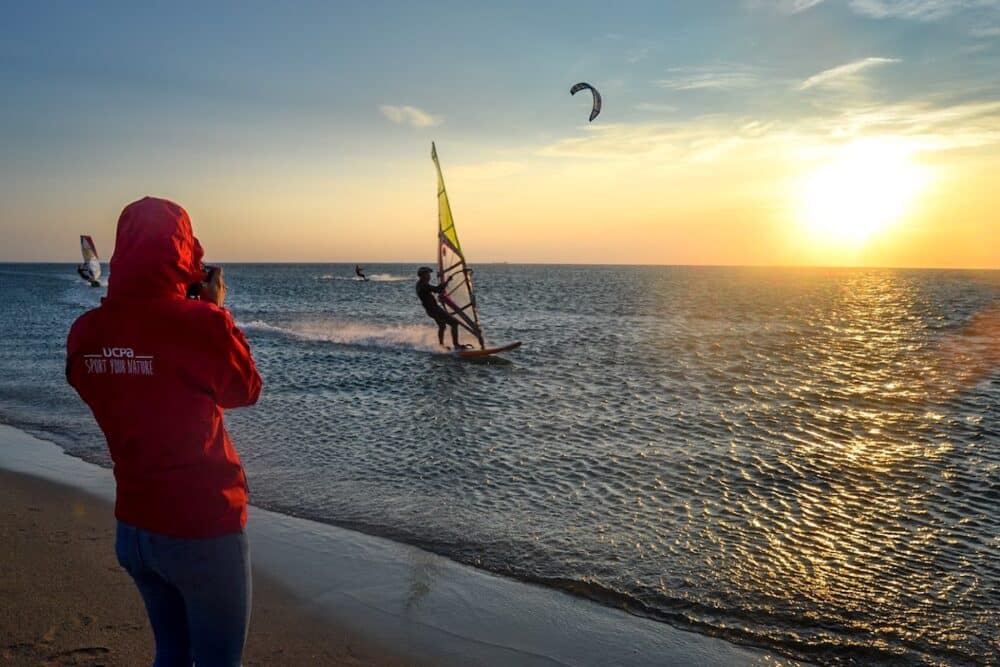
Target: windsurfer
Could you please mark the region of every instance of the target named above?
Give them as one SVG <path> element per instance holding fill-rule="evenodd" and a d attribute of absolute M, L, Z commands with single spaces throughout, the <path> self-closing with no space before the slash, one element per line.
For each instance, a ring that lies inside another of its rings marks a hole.
<path fill-rule="evenodd" d="M 83 263 L 77 266 L 77 273 L 93 287 L 101 287 L 99 280 L 101 273 L 101 268 L 96 249 L 92 237 L 88 235 L 81 235 L 80 240 Z"/>
<path fill-rule="evenodd" d="M 370 280 L 364 275 L 364 268 L 359 265 L 355 265 L 355 272 L 356 276 L 361 278 L 362 280 L 366 281 Z"/>
<path fill-rule="evenodd" d="M 453 349 L 463 349 L 463 345 L 459 343 L 458 330 L 458 321 L 441 307 L 435 298 L 435 294 L 442 294 L 449 279 L 437 285 L 432 285 L 430 281 L 432 269 L 426 266 L 418 269 L 418 281 L 416 285 L 416 292 L 421 301 L 428 316 L 435 320 L 438 325 L 438 336 L 440 344 L 444 347 L 444 334 L 446 327 L 450 327 L 453 345 Z"/>
<path fill-rule="evenodd" d="M 93 287 L 100 287 L 101 285 L 98 279 L 95 278 L 90 267 L 86 264 L 77 265 L 77 271 L 81 278 L 89 283 Z"/>

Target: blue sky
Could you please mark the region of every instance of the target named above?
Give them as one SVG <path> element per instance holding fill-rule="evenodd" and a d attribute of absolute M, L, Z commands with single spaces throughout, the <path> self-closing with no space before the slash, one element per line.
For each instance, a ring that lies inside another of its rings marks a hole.
<path fill-rule="evenodd" d="M 424 216 L 430 139 L 436 139 L 448 177 L 450 165 L 467 196 L 495 200 L 512 196 L 506 175 L 523 170 L 563 175 L 603 157 L 617 161 L 613 178 L 654 168 L 652 146 L 670 143 L 702 156 L 767 137 L 822 136 L 831 141 L 861 125 L 893 135 L 920 136 L 923 144 L 994 164 L 1000 128 L 1000 3 L 989 0 L 749 0 L 745 2 L 359 3 L 142 3 L 7 3 L 0 27 L 0 81 L 6 101 L 0 108 L 0 226 L 8 239 L 0 260 L 74 259 L 61 239 L 84 225 L 107 248 L 117 213 L 126 202 L 148 193 L 173 197 L 213 225 L 220 253 L 230 259 L 262 259 L 266 233 L 239 239 L 239 217 L 259 223 L 283 210 L 307 222 L 301 246 L 279 243 L 274 259 L 420 258 L 401 244 L 385 248 L 345 231 L 356 224 L 400 224 L 400 239 L 409 243 L 406 198 L 420 198 L 413 208 Z M 602 89 L 605 111 L 588 127 L 588 101 L 568 94 L 569 86 L 583 79 Z M 317 244 L 306 237 L 325 222 L 346 232 Z M 552 187 L 553 199 L 567 205 L 575 188 L 563 180 Z M 650 186 L 635 194 L 643 210 L 649 210 Z M 247 208 L 247 193 L 276 202 Z M 494 182 L 466 185 L 475 173 Z M 398 198 L 392 206 L 371 199 Z M 490 259 L 512 256 L 509 247 Z M 478 200 L 469 209 L 491 208 Z"/>

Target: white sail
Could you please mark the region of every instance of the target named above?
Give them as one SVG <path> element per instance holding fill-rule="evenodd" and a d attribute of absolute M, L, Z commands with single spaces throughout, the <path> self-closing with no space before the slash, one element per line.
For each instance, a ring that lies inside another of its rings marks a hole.
<path fill-rule="evenodd" d="M 89 235 L 80 235 L 81 250 L 83 259 L 83 269 L 88 274 L 87 278 L 93 282 L 98 282 L 101 274 L 101 266 L 93 240 Z"/>
<path fill-rule="evenodd" d="M 438 207 L 439 219 L 438 242 L 438 260 L 439 280 L 446 285 L 445 291 L 440 295 L 439 300 L 443 308 L 457 319 L 462 327 L 476 338 L 481 349 L 486 348 L 477 310 L 471 270 L 467 266 L 455 226 L 435 146 L 432 142 L 432 159 L 437 169 L 438 183 Z"/>

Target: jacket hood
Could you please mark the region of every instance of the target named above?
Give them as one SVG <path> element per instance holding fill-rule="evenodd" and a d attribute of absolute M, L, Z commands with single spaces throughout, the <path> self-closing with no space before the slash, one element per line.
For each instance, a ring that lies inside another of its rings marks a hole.
<path fill-rule="evenodd" d="M 108 281 L 108 297 L 145 298 L 169 296 L 185 296 L 187 285 L 204 279 L 202 264 L 203 250 L 198 240 L 194 236 L 188 214 L 182 207 L 171 201 L 148 196 L 126 206 L 118 220 L 114 252 L 110 262 L 110 275 Z"/>

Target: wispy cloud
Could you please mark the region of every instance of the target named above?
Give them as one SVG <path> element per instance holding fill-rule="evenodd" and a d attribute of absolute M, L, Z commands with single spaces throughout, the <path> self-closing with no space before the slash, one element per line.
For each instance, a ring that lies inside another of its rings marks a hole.
<path fill-rule="evenodd" d="M 651 47 L 646 46 L 644 47 L 639 47 L 631 50 L 626 56 L 626 61 L 630 64 L 635 64 L 647 58 L 652 51 Z"/>
<path fill-rule="evenodd" d="M 759 79 L 754 71 L 746 67 L 737 65 L 733 66 L 720 65 L 716 66 L 672 68 L 668 71 L 670 77 L 658 80 L 656 84 L 669 90 L 683 91 L 688 90 L 728 90 L 748 87 L 754 85 Z"/>
<path fill-rule="evenodd" d="M 469 180 L 478 180 L 491 181 L 495 179 L 508 177 L 521 172 L 525 170 L 525 164 L 521 162 L 502 160 L 495 160 L 474 164 L 462 164 L 449 167 L 449 178 L 456 181 L 464 179 Z"/>
<path fill-rule="evenodd" d="M 783 14 L 795 14 L 806 11 L 812 7 L 822 3 L 825 0 L 746 0 L 746 6 L 752 9 L 761 9 L 759 8 L 774 10 Z"/>
<path fill-rule="evenodd" d="M 779 9 L 784 12 L 793 14 L 805 11 L 823 2 L 825 0 L 779 0 Z"/>
<path fill-rule="evenodd" d="M 676 106 L 668 104 L 658 103 L 639 103 L 634 108 L 639 111 L 650 112 L 672 113 L 678 110 Z"/>
<path fill-rule="evenodd" d="M 817 87 L 841 85 L 847 82 L 855 80 L 861 72 L 876 66 L 901 62 L 898 58 L 868 57 L 822 71 L 808 78 L 798 86 L 799 91 Z"/>
<path fill-rule="evenodd" d="M 1000 25 L 992 25 L 988 26 L 980 26 L 974 27 L 970 30 L 970 34 L 974 37 L 981 38 L 991 38 L 1000 37 Z"/>
<path fill-rule="evenodd" d="M 707 116 L 689 121 L 656 122 L 594 126 L 588 126 L 587 136 L 562 139 L 539 150 L 538 154 L 545 157 L 598 158 L 625 158 L 631 160 L 639 157 L 669 160 L 684 157 L 703 160 L 706 155 L 717 157 L 727 150 L 739 145 L 743 141 L 737 121 L 716 116 Z"/>
<path fill-rule="evenodd" d="M 848 5 L 855 13 L 875 19 L 888 19 L 892 18 L 925 22 L 931 22 L 944 19 L 966 9 L 999 8 L 1000 4 L 997 0 L 849 0 Z M 808 10 L 824 2 L 826 0 L 747 0 L 747 4 L 752 8 L 767 8 L 786 14 L 797 14 Z"/>
<path fill-rule="evenodd" d="M 586 135 L 562 139 L 543 147 L 536 153 L 544 157 L 621 159 L 631 162 L 638 159 L 657 161 L 667 164 L 710 162 L 726 157 L 765 157 L 806 155 L 812 150 L 868 138 L 903 140 L 916 151 L 930 152 L 1000 145 L 1000 101 L 938 106 L 925 102 L 888 105 L 850 105 L 793 121 L 787 120 L 710 115 L 688 120 L 588 126 Z"/>
<path fill-rule="evenodd" d="M 407 105 L 403 106 L 381 105 L 378 108 L 382 115 L 394 123 L 399 124 L 407 124 L 412 126 L 421 128 L 439 125 L 441 121 L 440 117 L 434 116 L 416 107 Z"/>
<path fill-rule="evenodd" d="M 922 150 L 930 151 L 980 147 L 1000 144 L 1000 101 L 982 101 L 938 107 L 928 103 L 903 103 L 890 105 L 850 107 L 844 109 L 837 115 L 811 120 L 811 127 L 834 138 L 869 136 L 890 136 L 905 137 L 918 144 Z"/>
<path fill-rule="evenodd" d="M 858 13 L 874 18 L 898 18 L 926 22 L 937 21 L 948 17 L 965 8 L 971 8 L 997 6 L 996 0 L 850 0 L 850 7 Z"/>

